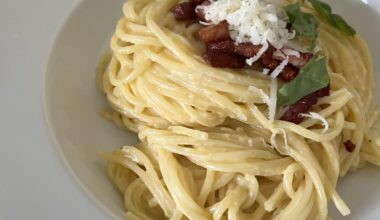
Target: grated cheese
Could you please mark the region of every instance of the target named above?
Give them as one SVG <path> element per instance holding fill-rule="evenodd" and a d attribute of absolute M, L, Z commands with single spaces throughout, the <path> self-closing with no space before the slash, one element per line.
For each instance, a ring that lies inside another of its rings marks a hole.
<path fill-rule="evenodd" d="M 268 75 L 270 71 L 270 69 L 264 68 L 262 74 L 264 75 Z"/>
<path fill-rule="evenodd" d="M 277 100 L 277 89 L 278 85 L 277 84 L 277 80 L 276 78 L 272 78 L 270 88 L 270 101 L 268 106 L 269 108 L 269 121 L 272 122 L 274 121 L 276 112 Z"/>
<path fill-rule="evenodd" d="M 198 6 L 197 10 L 202 9 L 205 13 L 205 17 L 207 21 L 212 24 L 216 24 L 224 20 L 228 22 L 231 38 L 238 43 L 251 43 L 255 45 L 263 44 L 263 42 L 268 42 L 276 48 L 281 49 L 289 40 L 294 38 L 295 34 L 294 32 L 290 33 L 286 27 L 286 20 L 287 18 L 280 0 L 212 0 L 210 5 L 204 5 Z"/>
<path fill-rule="evenodd" d="M 289 58 L 288 56 L 279 64 L 281 65 L 279 65 L 275 68 L 271 74 L 272 79 L 273 78 L 277 78 L 278 75 L 283 71 L 285 67 L 288 63 L 289 62 Z"/>
<path fill-rule="evenodd" d="M 301 55 L 300 54 L 298 51 L 286 48 L 282 49 L 282 51 L 285 55 L 290 56 L 296 56 L 294 57 L 300 58 Z"/>
<path fill-rule="evenodd" d="M 270 140 L 270 142 L 273 148 L 277 150 L 280 154 L 285 155 L 290 155 L 290 148 L 288 144 L 287 136 L 285 130 L 281 128 L 276 128 L 271 131 L 272 133 Z M 277 145 L 276 139 L 277 133 L 278 135 L 281 131 L 281 133 L 284 139 L 284 142 L 285 146 L 281 147 Z"/>
<path fill-rule="evenodd" d="M 282 51 L 280 50 L 276 50 L 273 54 L 274 57 L 279 57 L 277 58 L 285 59 L 286 57 Z"/>
<path fill-rule="evenodd" d="M 271 123 L 272 122 L 274 121 L 277 109 L 277 91 L 278 87 L 277 80 L 276 78 L 271 78 L 270 89 L 270 96 L 264 93 L 264 91 L 253 86 L 251 86 L 249 87 L 249 91 L 251 91 L 260 95 L 263 101 L 268 107 L 269 112 L 268 115 L 268 119 Z"/>
<path fill-rule="evenodd" d="M 248 65 L 252 65 L 255 62 L 260 59 L 260 58 L 266 51 L 269 47 L 269 45 L 267 41 L 263 41 L 262 44 L 263 45 L 255 56 L 250 58 L 246 60 L 246 62 Z"/>
<path fill-rule="evenodd" d="M 327 120 L 321 115 L 317 113 L 313 112 L 309 112 L 309 114 L 301 114 L 301 116 L 321 121 L 324 128 L 323 131 L 323 133 L 326 133 L 327 132 L 329 128 L 329 124 Z"/>

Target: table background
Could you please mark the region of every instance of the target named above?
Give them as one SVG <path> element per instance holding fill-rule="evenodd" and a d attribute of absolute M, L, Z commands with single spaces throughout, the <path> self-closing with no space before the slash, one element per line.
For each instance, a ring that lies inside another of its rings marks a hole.
<path fill-rule="evenodd" d="M 59 29 L 72 10 L 81 0 L 0 0 L 0 7 L 0 159 L 0 219 L 7 220 L 33 219 L 44 220 L 81 220 L 86 219 L 99 220 L 112 219 L 90 199 L 75 181 L 59 158 L 50 138 L 43 113 L 43 102 L 44 78 L 50 50 Z"/>

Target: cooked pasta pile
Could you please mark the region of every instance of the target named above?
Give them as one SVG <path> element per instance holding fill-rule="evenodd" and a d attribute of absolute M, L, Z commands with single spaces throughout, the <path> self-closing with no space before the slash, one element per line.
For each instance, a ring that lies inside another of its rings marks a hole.
<path fill-rule="evenodd" d="M 327 58 L 331 89 L 330 95 L 319 99 L 311 110 L 325 118 L 329 126 L 325 130 L 319 119 L 307 118 L 300 124 L 279 120 L 268 120 L 268 107 L 265 101 L 270 98 L 271 79 L 250 67 L 237 70 L 214 68 L 205 63 L 201 56 L 204 46 L 196 37 L 201 24 L 176 21 L 168 11 L 179 1 L 173 0 L 128 0 L 124 6 L 124 16 L 119 22 L 111 41 L 112 55 L 103 64 L 98 79 L 99 88 L 107 95 L 109 103 L 115 111 L 107 116 L 116 123 L 137 133 L 141 142 L 136 146 L 126 146 L 111 153 L 101 153 L 109 162 L 109 176 L 125 198 L 126 219 L 250 219 L 328 219 L 328 203 L 331 199 L 344 216 L 351 212 L 335 189 L 339 177 L 368 163 L 380 165 L 380 141 L 376 136 L 373 127 L 379 112 L 374 111 L 372 100 L 374 83 L 372 62 L 366 43 L 358 36 L 350 37 L 320 20 L 318 45 Z M 348 152 L 343 144 L 349 139 L 356 146 L 353 152 Z M 303 3 L 302 10 L 315 14 L 309 3 Z"/>

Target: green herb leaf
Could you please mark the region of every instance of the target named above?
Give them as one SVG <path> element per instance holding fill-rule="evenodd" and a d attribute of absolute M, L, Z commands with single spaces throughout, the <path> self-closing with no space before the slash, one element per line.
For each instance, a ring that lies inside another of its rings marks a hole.
<path fill-rule="evenodd" d="M 311 39 L 312 43 L 312 48 L 314 48 L 316 44 L 316 40 L 318 36 L 318 31 L 319 23 L 317 19 L 311 14 L 302 12 L 300 8 L 300 4 L 297 2 L 298 3 L 291 4 L 285 7 L 285 11 L 287 12 L 292 29 L 296 31 L 297 34 L 303 36 L 308 37 Z"/>
<path fill-rule="evenodd" d="M 319 58 L 317 54 L 313 59 L 308 62 L 300 71 L 296 78 L 290 82 L 284 85 L 279 89 L 278 93 L 277 106 L 287 106 L 291 105 L 295 103 L 302 98 L 316 91 L 325 87 L 329 84 L 329 78 L 326 61 L 326 57 Z"/>
<path fill-rule="evenodd" d="M 328 23 L 336 28 L 341 31 L 353 37 L 356 33 L 356 31 L 349 25 L 347 23 L 340 15 L 334 14 L 333 15 L 331 7 L 327 4 L 318 0 L 308 0 L 313 6 L 316 11 L 321 15 L 323 19 L 325 19 Z"/>

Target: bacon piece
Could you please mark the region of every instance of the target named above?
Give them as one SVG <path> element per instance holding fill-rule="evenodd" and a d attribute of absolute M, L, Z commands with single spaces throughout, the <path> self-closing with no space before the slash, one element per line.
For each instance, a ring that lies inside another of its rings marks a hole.
<path fill-rule="evenodd" d="M 310 110 L 313 105 L 317 103 L 318 99 L 319 98 L 330 95 L 330 83 L 329 85 L 304 97 L 298 101 L 294 104 L 290 106 L 280 119 L 281 120 L 292 122 L 296 124 L 300 124 L 303 120 L 302 113 L 305 113 Z"/>
<path fill-rule="evenodd" d="M 192 2 L 197 5 L 199 5 L 206 1 L 207 0 L 190 0 L 190 2 Z"/>
<path fill-rule="evenodd" d="M 287 21 L 286 28 L 289 32 L 292 32 L 292 25 L 288 22 Z"/>
<path fill-rule="evenodd" d="M 280 120 L 287 121 L 297 124 L 301 123 L 303 120 L 303 116 L 300 114 L 307 112 L 313 105 L 317 103 L 318 98 L 315 92 L 308 95 L 306 96 L 301 99 L 294 104 L 290 106 L 288 110 L 284 113 L 280 119 Z"/>
<path fill-rule="evenodd" d="M 281 62 L 273 58 L 273 55 L 275 51 L 275 48 L 273 46 L 269 46 L 269 47 L 266 51 L 261 57 L 261 63 L 264 68 L 269 68 L 267 69 L 274 70 L 280 63 Z"/>
<path fill-rule="evenodd" d="M 247 58 L 254 57 L 259 51 L 262 47 L 262 45 L 254 45 L 250 43 L 240 43 L 235 46 L 235 53 L 237 53 L 239 55 L 243 56 Z"/>
<path fill-rule="evenodd" d="M 302 67 L 306 64 L 312 59 L 313 55 L 314 54 L 308 53 L 300 53 L 300 57 L 294 56 L 293 55 L 289 56 L 289 63 L 296 67 Z"/>
<path fill-rule="evenodd" d="M 313 56 L 312 54 L 308 53 L 300 53 L 300 57 L 292 56 L 294 55 L 289 56 L 289 63 L 279 75 L 278 77 L 283 80 L 283 81 L 288 82 L 292 80 L 297 76 L 299 72 L 299 68 L 306 64 Z M 275 56 L 274 53 L 277 50 L 272 46 L 270 46 L 266 52 L 265 52 L 261 58 L 261 63 L 264 68 L 267 68 L 273 71 L 285 58 L 285 56 Z"/>
<path fill-rule="evenodd" d="M 351 153 L 354 152 L 354 151 L 356 147 L 356 145 L 349 140 L 345 142 L 344 143 L 345 149 L 349 152 Z"/>
<path fill-rule="evenodd" d="M 263 46 L 259 45 L 254 45 L 249 43 L 245 43 L 237 44 L 232 40 L 226 40 L 222 41 L 212 42 L 207 45 L 207 49 L 210 50 L 214 50 L 221 51 L 227 53 L 234 53 L 236 54 L 247 58 L 255 56 L 261 48 Z"/>
<path fill-rule="evenodd" d="M 212 42 L 208 44 L 207 45 L 207 50 L 210 51 L 217 51 L 225 53 L 231 53 L 229 54 L 235 53 L 235 48 L 236 46 L 234 41 L 230 40 L 223 40 L 225 41 L 220 41 Z"/>
<path fill-rule="evenodd" d="M 218 24 L 214 25 L 207 26 L 200 29 L 199 32 L 200 37 L 204 42 L 208 43 L 212 42 L 217 41 L 227 40 L 230 39 L 229 33 L 228 26 L 227 22 L 223 21 Z"/>
<path fill-rule="evenodd" d="M 289 62 L 289 63 L 298 68 L 304 66 L 307 62 L 311 61 L 310 60 L 313 56 L 313 54 L 309 53 L 300 53 L 300 56 L 298 57 L 294 55 L 292 55 L 288 56 Z M 273 59 L 277 60 L 282 61 L 286 58 L 286 55 L 282 56 L 277 56 L 273 55 Z"/>
<path fill-rule="evenodd" d="M 197 18 L 201 21 L 206 22 L 207 22 L 205 16 L 204 10 L 200 8 L 196 8 L 195 10 Z M 200 5 L 203 6 L 207 6 L 211 4 L 211 2 L 207 0 L 208 1 L 203 1 Z M 200 4 L 196 4 L 198 5 Z"/>
<path fill-rule="evenodd" d="M 210 65 L 214 67 L 223 68 L 232 68 L 239 69 L 244 67 L 245 63 L 245 59 L 242 57 L 232 54 L 221 52 L 219 51 L 212 50 L 208 51 L 202 55 L 203 59 Z"/>
<path fill-rule="evenodd" d="M 192 2 L 186 2 L 180 3 L 176 5 L 171 9 L 171 13 L 173 14 L 176 19 L 181 21 L 195 19 L 197 18 L 195 10 L 196 6 L 196 4 L 195 3 L 191 1 Z"/>
<path fill-rule="evenodd" d="M 321 89 L 317 91 L 317 95 L 320 99 L 322 97 L 329 96 L 330 94 L 330 84 L 327 85 L 329 86 L 325 86 L 327 87 Z"/>
<path fill-rule="evenodd" d="M 288 66 L 285 66 L 283 70 L 278 76 L 278 78 L 282 79 L 283 81 L 288 82 L 292 81 L 298 74 L 299 70 L 296 68 L 290 65 L 286 65 Z"/>

